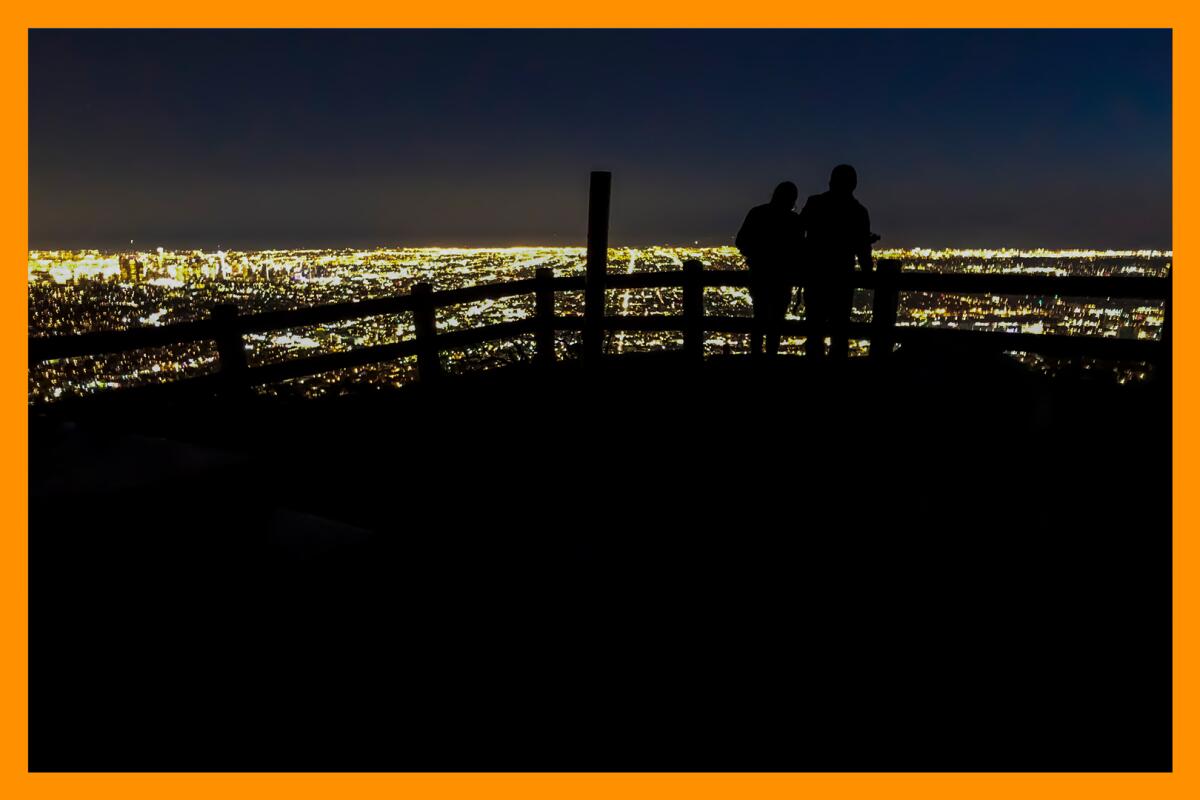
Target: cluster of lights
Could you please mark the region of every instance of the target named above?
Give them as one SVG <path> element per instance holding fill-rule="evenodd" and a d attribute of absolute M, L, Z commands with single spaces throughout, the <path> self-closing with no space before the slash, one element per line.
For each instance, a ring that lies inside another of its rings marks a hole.
<path fill-rule="evenodd" d="M 524 246 L 504 248 L 383 248 L 368 250 L 169 251 L 159 247 L 150 252 L 36 251 L 29 252 L 30 335 L 41 336 L 158 325 L 204 318 L 213 304 L 233 302 L 247 314 L 408 293 L 416 282 L 429 281 L 439 290 L 528 278 L 537 267 L 551 267 L 557 275 L 583 275 L 586 261 L 585 248 Z M 1098 304 L 1054 298 L 986 297 L 914 292 L 901 295 L 899 324 L 1130 338 L 1157 338 L 1163 319 L 1162 304 L 1111 300 Z M 1171 269 L 1171 251 L 964 249 L 877 250 L 878 257 L 900 259 L 905 269 L 972 272 L 1078 275 L 1165 275 Z M 212 370 L 216 360 L 210 342 L 49 363 L 30 370 L 30 401 L 176 378 Z M 251 365 L 282 361 L 310 351 L 334 352 L 411 338 L 412 316 L 399 313 L 246 336 Z M 678 270 L 687 259 L 696 259 L 714 269 L 742 269 L 745 265 L 735 248 L 650 247 L 610 249 L 609 270 L 626 272 Z M 531 294 L 439 309 L 438 329 L 453 330 L 526 318 L 534 312 Z M 636 315 L 679 314 L 682 296 L 678 289 L 610 290 L 606 313 Z M 293 380 L 291 384 L 325 392 L 349 379 L 396 384 L 412 378 L 411 366 L 362 367 Z M 506 362 L 523 356 L 520 342 L 504 341 L 442 356 L 450 367 Z M 706 314 L 749 317 L 752 303 L 745 288 L 708 287 L 704 293 Z M 676 348 L 682 342 L 677 332 L 616 332 L 607 343 L 614 352 Z M 556 297 L 556 313 L 572 315 L 582 313 L 582 292 L 559 292 Z M 709 352 L 744 352 L 739 336 L 712 336 L 705 345 Z M 853 317 L 863 322 L 870 319 L 870 292 L 859 291 Z M 569 341 L 562 340 L 563 354 L 574 352 Z"/>

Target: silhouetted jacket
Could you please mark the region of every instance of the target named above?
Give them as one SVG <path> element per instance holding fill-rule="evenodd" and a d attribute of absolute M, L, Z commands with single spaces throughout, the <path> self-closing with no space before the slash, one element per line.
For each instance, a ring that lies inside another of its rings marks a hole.
<path fill-rule="evenodd" d="M 805 235 L 805 259 L 809 268 L 821 270 L 845 269 L 852 271 L 856 256 L 864 271 L 872 269 L 870 221 L 867 209 L 851 194 L 826 192 L 809 197 L 799 215 L 800 225 Z"/>
<path fill-rule="evenodd" d="M 750 266 L 752 282 L 759 283 L 772 279 L 780 282 L 796 270 L 804 241 L 799 216 L 792 210 L 768 203 L 754 207 L 748 213 L 734 243 Z"/>

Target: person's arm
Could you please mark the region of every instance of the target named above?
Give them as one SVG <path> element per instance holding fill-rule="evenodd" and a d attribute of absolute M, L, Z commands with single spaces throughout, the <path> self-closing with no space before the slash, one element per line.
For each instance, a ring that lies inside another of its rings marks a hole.
<path fill-rule="evenodd" d="M 735 246 L 748 262 L 753 256 L 753 252 L 757 243 L 756 216 L 753 208 L 747 215 L 735 239 Z"/>
<path fill-rule="evenodd" d="M 862 212 L 860 229 L 858 233 L 858 248 L 856 254 L 860 268 L 865 272 L 871 272 L 874 266 L 871 251 L 872 237 L 868 211 L 863 207 Z"/>
<path fill-rule="evenodd" d="M 803 284 L 806 279 L 809 266 L 806 262 L 808 245 L 807 236 L 812 217 L 811 202 L 811 196 L 805 203 L 798 214 L 795 232 L 796 238 L 794 255 L 797 263 L 796 276 L 799 285 L 791 287 L 793 294 L 790 311 L 798 315 L 804 292 Z"/>
<path fill-rule="evenodd" d="M 812 217 L 812 211 L 811 207 L 813 198 L 809 197 L 805 202 L 798 215 L 798 227 L 801 238 L 806 236 Z"/>

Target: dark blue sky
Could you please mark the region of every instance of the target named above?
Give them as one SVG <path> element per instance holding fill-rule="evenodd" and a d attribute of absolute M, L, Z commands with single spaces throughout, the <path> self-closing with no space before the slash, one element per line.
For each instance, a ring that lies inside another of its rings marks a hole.
<path fill-rule="evenodd" d="M 778 180 L 795 180 L 803 195 L 823 191 L 831 166 L 848 161 L 860 170 L 859 192 L 885 245 L 1171 247 L 1171 38 L 1166 31 L 34 31 L 30 33 L 30 247 L 56 247 L 218 247 L 583 243 L 588 172 L 613 170 L 612 242 L 729 244 L 748 207 L 766 200 Z"/>

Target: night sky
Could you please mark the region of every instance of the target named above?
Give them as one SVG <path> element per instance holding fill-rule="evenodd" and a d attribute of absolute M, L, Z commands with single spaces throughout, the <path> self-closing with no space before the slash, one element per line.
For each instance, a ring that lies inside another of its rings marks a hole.
<path fill-rule="evenodd" d="M 823 191 L 833 164 L 854 163 L 880 246 L 1171 247 L 1171 38 L 1162 31 L 263 31 L 33 31 L 30 35 L 30 247 L 175 248 L 424 245 L 582 244 L 586 228 L 587 172 L 613 170 L 612 243 L 729 244 L 749 206 L 766 201 L 777 181 L 795 180 L 804 195 Z"/>

